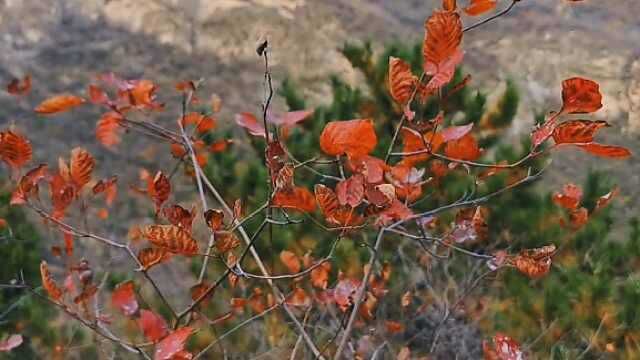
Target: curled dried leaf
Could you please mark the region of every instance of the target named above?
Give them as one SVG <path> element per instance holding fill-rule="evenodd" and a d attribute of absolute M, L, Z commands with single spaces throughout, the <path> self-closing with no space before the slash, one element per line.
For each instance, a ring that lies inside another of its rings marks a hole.
<path fill-rule="evenodd" d="M 45 100 L 41 103 L 35 108 L 35 112 L 46 115 L 50 114 L 54 114 L 62 112 L 69 110 L 74 107 L 78 106 L 85 103 L 85 99 L 74 95 L 67 94 L 63 94 L 54 96 Z"/>
<path fill-rule="evenodd" d="M 47 292 L 50 298 L 55 301 L 60 301 L 62 297 L 63 293 L 51 275 L 48 266 L 47 262 L 43 260 L 40 265 L 40 269 L 42 284 L 43 287 Z"/>
<path fill-rule="evenodd" d="M 523 250 L 510 261 L 519 271 L 531 278 L 535 279 L 543 277 L 549 272 L 552 262 L 552 257 L 555 253 L 556 249 L 555 245 L 549 245 L 535 249 Z"/>
<path fill-rule="evenodd" d="M 211 230 L 215 232 L 221 230 L 225 224 L 223 223 L 224 217 L 224 211 L 217 209 L 209 209 L 203 214 L 204 218 L 207 225 Z"/>

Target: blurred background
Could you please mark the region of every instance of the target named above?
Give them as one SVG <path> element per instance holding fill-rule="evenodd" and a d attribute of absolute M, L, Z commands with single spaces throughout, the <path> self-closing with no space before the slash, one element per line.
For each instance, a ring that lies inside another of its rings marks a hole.
<path fill-rule="evenodd" d="M 291 136 L 297 154 L 310 154 L 318 148 L 310 134 L 317 134 L 328 120 L 355 118 L 376 106 L 375 114 L 392 116 L 394 109 L 386 107 L 379 94 L 385 91 L 385 55 L 401 54 L 419 68 L 415 49 L 422 42 L 424 20 L 441 2 L 430 0 L 51 0 L 0 0 L 0 79 L 3 84 L 30 73 L 34 87 L 29 97 L 20 100 L 0 91 L 0 128 L 13 126 L 33 141 L 35 163 L 55 161 L 74 147 L 83 146 L 96 156 L 101 177 L 118 174 L 124 195 L 127 184 L 137 182 L 140 168 L 170 171 L 176 164 L 167 148 L 139 136 L 129 136 L 113 151 L 95 143 L 94 126 L 101 113 L 89 106 L 55 117 L 36 117 L 31 109 L 49 95 L 65 92 L 84 94 L 87 85 L 98 75 L 111 71 L 127 79 L 152 79 L 168 109 L 156 118 L 167 125 L 179 117 L 179 98 L 173 87 L 180 80 L 204 78 L 205 95 L 216 94 L 222 101 L 216 136 L 237 139 L 227 153 L 211 156 L 207 171 L 236 197 L 247 199 L 247 204 L 259 204 L 263 195 L 251 192 L 261 163 L 255 159 L 261 148 L 233 123 L 233 114 L 244 111 L 259 113 L 263 95 L 263 64 L 254 49 L 261 39 L 269 38 L 272 75 L 279 95 L 273 104 L 275 110 L 321 109 L 303 130 Z M 480 330 L 485 338 L 499 330 L 519 338 L 538 357 L 572 358 L 584 352 L 591 358 L 633 358 L 639 356 L 640 318 L 634 307 L 640 299 L 640 280 L 637 276 L 640 232 L 636 218 L 639 209 L 640 163 L 636 157 L 621 162 L 600 159 L 569 149 L 554 153 L 552 165 L 543 180 L 521 197 L 506 197 L 493 213 L 501 215 L 504 228 L 491 230 L 498 239 L 517 249 L 572 239 L 560 268 L 545 282 L 530 281 L 514 274 L 481 295 L 483 311 L 477 319 L 466 313 L 450 328 L 471 338 Z M 560 107 L 561 80 L 579 75 L 600 83 L 604 107 L 594 116 L 614 125 L 599 135 L 602 142 L 626 146 L 636 155 L 640 150 L 640 2 L 631 0 L 587 0 L 577 3 L 555 0 L 523 0 L 506 16 L 464 36 L 465 59 L 459 75 L 472 74 L 470 89 L 460 95 L 459 111 L 476 123 L 496 112 L 501 116 L 499 139 L 486 139 L 486 148 L 495 146 L 494 160 L 514 158 L 539 116 Z M 614 206 L 578 233 L 539 225 L 559 216 L 548 196 L 569 181 L 584 186 L 590 202 L 616 184 L 621 190 Z M 4 283 L 29 261 L 35 268 L 57 235 L 39 227 L 39 222 L 4 204 L 0 215 L 11 222 L 13 232 L 33 242 L 33 247 L 3 239 L 0 245 L 1 256 L 15 261 L 0 272 Z M 28 327 L 38 339 L 29 356 L 38 357 L 68 340 L 39 323 L 37 332 L 29 319 L 47 311 L 26 305 L 0 319 L 0 336 Z M 108 233 L 124 235 L 132 223 L 148 221 L 150 210 L 135 199 L 117 202 L 110 211 Z M 189 179 L 176 179 L 175 196 L 185 203 L 195 202 Z M 159 269 L 168 292 L 184 273 Z M 284 235 L 276 253 L 291 246 L 305 232 Z M 123 259 L 87 250 L 87 256 L 117 262 Z M 479 341 L 470 340 L 468 358 L 480 355 Z M 0 313 L 18 297 L 4 294 L 0 299 Z M 436 358 L 447 358 L 447 348 L 441 349 Z M 2 191 L 10 191 L 4 174 Z M 67 352 L 63 357 L 78 357 L 79 352 Z M 478 20 L 462 16 L 466 25 Z M 477 114 L 467 113 L 472 103 Z M 418 333 L 415 323 L 406 327 Z M 497 6 L 506 7 L 510 1 L 503 1 Z M 459 330 L 468 324 L 474 330 Z"/>

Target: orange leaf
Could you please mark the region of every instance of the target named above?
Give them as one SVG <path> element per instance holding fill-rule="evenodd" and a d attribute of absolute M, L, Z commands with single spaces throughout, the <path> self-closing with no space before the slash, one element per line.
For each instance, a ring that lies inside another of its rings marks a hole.
<path fill-rule="evenodd" d="M 164 250 L 160 248 L 145 248 L 139 251 L 137 258 L 140 262 L 142 266 L 143 270 L 147 270 L 154 266 L 163 262 L 171 257 L 171 254 Z"/>
<path fill-rule="evenodd" d="M 192 223 L 195 216 L 195 208 L 191 211 L 187 210 L 180 205 L 174 204 L 174 205 L 163 208 L 163 214 L 166 219 L 173 225 L 177 226 L 191 234 Z"/>
<path fill-rule="evenodd" d="M 240 245 L 240 241 L 234 233 L 225 231 L 215 232 L 216 239 L 215 237 L 215 244 L 216 248 L 219 253 L 223 254 L 236 248 Z"/>
<path fill-rule="evenodd" d="M 570 183 L 563 186 L 563 193 L 554 192 L 552 199 L 556 204 L 566 209 L 576 209 L 581 201 L 583 194 L 582 189 L 578 186 L 574 184 Z"/>
<path fill-rule="evenodd" d="M 164 318 L 157 314 L 151 311 L 144 309 L 142 309 L 140 313 L 140 318 L 136 319 L 147 341 L 156 342 L 166 336 L 168 332 L 168 326 Z"/>
<path fill-rule="evenodd" d="M 112 305 L 118 309 L 123 312 L 123 314 L 129 317 L 133 316 L 137 313 L 139 309 L 139 305 L 136 299 L 134 285 L 132 281 L 127 281 L 117 285 L 112 293 L 111 300 Z"/>
<path fill-rule="evenodd" d="M 74 95 L 67 94 L 63 94 L 52 97 L 46 100 L 41 103 L 35 108 L 35 112 L 42 114 L 53 114 L 66 111 L 72 108 L 81 105 L 86 101 L 82 98 Z"/>
<path fill-rule="evenodd" d="M 562 123 L 553 130 L 552 136 L 556 144 L 569 143 L 588 143 L 592 142 L 597 131 L 601 128 L 611 126 L 605 121 L 574 120 Z"/>
<path fill-rule="evenodd" d="M 451 158 L 461 160 L 467 160 L 471 161 L 475 160 L 480 157 L 481 153 L 476 140 L 471 134 L 468 134 L 457 140 L 451 141 L 446 144 L 445 151 L 445 155 Z"/>
<path fill-rule="evenodd" d="M 95 160 L 87 151 L 79 147 L 75 147 L 71 152 L 70 165 L 70 178 L 77 188 L 79 190 L 91 180 L 91 175 L 95 165 Z"/>
<path fill-rule="evenodd" d="M 497 0 L 471 0 L 470 4 L 464 9 L 466 14 L 472 16 L 477 16 L 485 13 L 495 8 L 497 4 Z"/>
<path fill-rule="evenodd" d="M 183 351 L 187 338 L 191 335 L 192 331 L 191 327 L 184 327 L 175 331 L 158 343 L 154 355 L 154 360 L 169 360 Z"/>
<path fill-rule="evenodd" d="M 554 245 L 549 245 L 539 248 L 521 251 L 511 262 L 519 271 L 533 279 L 541 278 L 546 275 L 549 271 L 552 263 L 551 258 L 555 254 L 556 248 Z"/>
<path fill-rule="evenodd" d="M 336 193 L 338 200 L 341 205 L 349 205 L 352 207 L 357 207 L 361 203 L 364 198 L 364 179 L 363 175 L 359 174 L 354 174 L 349 178 L 345 180 L 339 182 L 336 187 Z"/>
<path fill-rule="evenodd" d="M 561 113 L 575 114 L 576 113 L 590 113 L 599 110 L 602 106 L 602 96 L 600 92 L 598 83 L 590 80 L 577 77 L 569 79 L 563 81 L 562 86 L 563 87 L 562 91 L 563 105 Z"/>
<path fill-rule="evenodd" d="M 42 282 L 42 285 L 49 295 L 54 301 L 60 301 L 62 297 L 63 293 L 61 289 L 58 286 L 55 281 L 52 277 L 50 272 L 48 268 L 47 262 L 43 260 L 40 265 L 40 270 Z"/>
<path fill-rule="evenodd" d="M 198 133 L 202 134 L 207 132 L 215 128 L 216 127 L 216 123 L 214 119 L 210 117 L 206 116 L 203 116 L 201 120 L 197 123 L 197 125 L 196 130 L 197 128 Z"/>
<path fill-rule="evenodd" d="M 105 201 L 108 206 L 112 204 L 117 194 L 117 187 L 116 185 L 118 178 L 116 175 L 108 179 L 102 179 L 97 182 L 92 189 L 93 194 L 96 195 L 103 193 L 105 194 Z"/>
<path fill-rule="evenodd" d="M 616 186 L 608 193 L 598 198 L 596 204 L 594 211 L 597 211 L 607 206 L 611 200 L 619 194 L 619 187 Z"/>
<path fill-rule="evenodd" d="M 389 82 L 390 94 L 395 101 L 401 104 L 406 104 L 412 96 L 418 81 L 417 77 L 412 74 L 410 65 L 403 60 L 395 57 L 389 57 Z"/>
<path fill-rule="evenodd" d="M 251 135 L 265 137 L 265 131 L 263 123 L 258 121 L 258 120 L 252 113 L 246 112 L 235 115 L 235 122 L 240 126 L 245 128 Z"/>
<path fill-rule="evenodd" d="M 129 81 L 133 86 L 128 92 L 128 98 L 131 105 L 139 107 L 155 109 L 163 107 L 162 105 L 155 102 L 156 97 L 155 92 L 157 87 L 152 81 L 148 80 Z"/>
<path fill-rule="evenodd" d="M 377 143 L 377 138 L 373 124 L 370 119 L 358 119 L 354 120 L 329 122 L 324 128 L 320 137 L 320 144 L 321 148 L 326 154 L 336 156 L 346 154 L 351 157 L 357 157 L 367 155 L 374 149 Z"/>
<path fill-rule="evenodd" d="M 209 146 L 209 150 L 213 153 L 219 153 L 225 151 L 228 147 L 230 145 L 233 143 L 233 140 L 227 139 L 222 139 L 224 140 L 219 140 L 214 142 Z"/>
<path fill-rule="evenodd" d="M 457 7 L 456 2 L 456 0 L 443 0 L 442 2 L 442 6 L 443 10 L 448 11 L 455 11 Z"/>
<path fill-rule="evenodd" d="M 331 263 L 325 260 L 321 265 L 317 267 L 312 270 L 310 276 L 313 286 L 322 289 L 326 289 L 327 285 L 328 285 L 329 277 L 331 269 Z"/>
<path fill-rule="evenodd" d="M 29 196 L 34 196 L 38 194 L 38 183 L 39 181 L 48 177 L 48 164 L 42 164 L 37 167 L 27 172 L 20 180 L 16 189 L 13 193 L 10 202 L 11 205 L 15 205 L 24 204 L 27 200 Z"/>
<path fill-rule="evenodd" d="M 163 171 L 158 171 L 153 178 L 149 177 L 147 181 L 147 190 L 149 195 L 153 201 L 156 207 L 156 211 L 159 211 L 163 203 L 168 199 L 171 192 L 171 185 L 168 178 L 161 172 Z"/>
<path fill-rule="evenodd" d="M 107 95 L 100 87 L 96 86 L 97 85 L 90 84 L 88 88 L 87 93 L 89 97 L 89 100 L 94 104 L 98 105 L 102 104 L 106 104 L 110 101 Z"/>
<path fill-rule="evenodd" d="M 143 236 L 149 240 L 153 244 L 170 252 L 186 255 L 195 255 L 198 251 L 198 246 L 196 241 L 191 237 L 189 233 L 176 226 L 170 225 L 149 225 L 142 229 Z"/>
<path fill-rule="evenodd" d="M 120 133 L 123 129 L 121 125 L 122 117 L 119 113 L 115 112 L 108 112 L 103 114 L 96 124 L 96 139 L 102 144 L 106 147 L 110 148 L 120 143 L 121 139 Z"/>
<path fill-rule="evenodd" d="M 14 168 L 19 168 L 31 160 L 32 156 L 32 147 L 30 141 L 25 137 L 9 130 L 0 133 L 0 159 L 5 162 L 10 166 Z"/>
<path fill-rule="evenodd" d="M 292 190 L 288 191 L 283 190 L 276 192 L 271 205 L 275 207 L 296 209 L 305 212 L 313 212 L 315 208 L 314 196 L 309 190 L 303 187 L 294 187 Z"/>
<path fill-rule="evenodd" d="M 21 82 L 19 79 L 13 78 L 7 86 L 7 92 L 12 95 L 19 96 L 28 94 L 30 92 L 32 84 L 30 75 L 25 75 Z"/>
<path fill-rule="evenodd" d="M 280 253 L 280 259 L 285 266 L 286 266 L 289 272 L 289 273 L 293 274 L 297 273 L 301 271 L 301 264 L 299 259 L 294 253 L 290 251 L 285 250 Z"/>
<path fill-rule="evenodd" d="M 610 145 L 605 145 L 593 142 L 592 143 L 580 144 L 575 144 L 580 148 L 592 154 L 603 157 L 612 158 L 618 158 L 622 159 L 632 156 L 631 152 L 626 148 L 618 146 Z"/>
<path fill-rule="evenodd" d="M 454 56 L 461 43 L 462 37 L 462 23 L 458 14 L 454 12 L 446 11 L 434 11 L 433 13 L 425 23 L 425 34 L 423 46 L 423 51 L 425 71 L 429 69 L 436 69 L 435 74 L 442 64 L 449 59 Z"/>
<path fill-rule="evenodd" d="M 215 232 L 221 229 L 224 225 L 223 221 L 224 219 L 224 211 L 217 209 L 208 209 L 203 215 L 207 225 L 211 230 Z"/>

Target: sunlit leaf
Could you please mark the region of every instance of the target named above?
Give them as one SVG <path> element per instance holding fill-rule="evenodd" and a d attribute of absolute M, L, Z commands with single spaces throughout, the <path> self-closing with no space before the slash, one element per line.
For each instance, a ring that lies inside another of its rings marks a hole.
<path fill-rule="evenodd" d="M 86 101 L 82 98 L 74 95 L 66 94 L 58 95 L 45 100 L 41 103 L 35 108 L 35 112 L 42 114 L 53 114 L 63 112 L 69 110 L 74 107 L 78 106 L 84 103 Z"/>
<path fill-rule="evenodd" d="M 142 235 L 154 245 L 164 249 L 172 253 L 176 253 L 186 255 L 195 255 L 198 251 L 198 244 L 190 235 L 190 234 L 179 227 L 172 225 L 148 225 L 142 229 Z"/>
<path fill-rule="evenodd" d="M 191 334 L 193 330 L 189 327 L 183 327 L 173 332 L 160 341 L 157 345 L 155 351 L 154 356 L 154 360 L 168 360 L 172 359 L 175 355 L 183 351 L 186 341 Z"/>
<path fill-rule="evenodd" d="M 0 159 L 12 167 L 17 168 L 21 167 L 32 159 L 32 146 L 29 140 L 25 137 L 10 130 L 0 132 Z"/>
<path fill-rule="evenodd" d="M 377 138 L 372 121 L 368 119 L 355 119 L 357 120 L 339 121 L 328 122 L 322 132 L 320 138 L 320 144 L 322 151 L 329 155 L 336 156 L 346 154 L 352 157 L 357 157 L 367 155 L 374 149 L 377 143 Z"/>
<path fill-rule="evenodd" d="M 562 113 L 572 114 L 583 113 L 591 113 L 599 110 L 602 106 L 602 95 L 601 95 L 598 83 L 584 78 L 575 77 L 563 81 L 562 86 L 562 94 L 563 102 Z"/>
<path fill-rule="evenodd" d="M 48 292 L 49 297 L 55 301 L 60 301 L 62 297 L 63 293 L 51 275 L 48 266 L 47 262 L 43 260 L 40 265 L 40 271 L 42 283 L 43 288 Z"/>

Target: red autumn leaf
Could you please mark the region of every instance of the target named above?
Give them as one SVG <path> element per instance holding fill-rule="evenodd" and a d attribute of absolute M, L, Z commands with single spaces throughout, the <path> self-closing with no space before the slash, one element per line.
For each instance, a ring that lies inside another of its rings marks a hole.
<path fill-rule="evenodd" d="M 601 128 L 611 126 L 605 121 L 574 120 L 559 124 L 553 131 L 552 135 L 556 144 L 571 143 L 588 143 L 592 142 L 597 131 Z"/>
<path fill-rule="evenodd" d="M 458 14 L 450 11 L 434 11 L 433 13 L 425 23 L 425 36 L 423 46 L 423 51 L 425 72 L 433 74 L 439 73 L 443 64 L 455 56 L 456 52 L 460 52 L 459 48 L 462 38 L 462 23 Z"/>
<path fill-rule="evenodd" d="M 195 208 L 190 211 L 175 203 L 174 205 L 163 208 L 163 215 L 172 225 L 177 226 L 191 234 L 192 223 L 195 216 Z"/>
<path fill-rule="evenodd" d="M 150 310 L 142 309 L 140 312 L 140 316 L 137 320 L 138 324 L 147 340 L 152 342 L 156 342 L 166 336 L 168 332 L 168 326 L 164 318 Z"/>
<path fill-rule="evenodd" d="M 411 217 L 413 213 L 405 204 L 401 202 L 397 199 L 394 199 L 388 207 L 378 214 L 378 218 L 375 220 L 376 225 L 387 225 L 393 222 L 401 220 L 405 220 Z"/>
<path fill-rule="evenodd" d="M 285 250 L 280 253 L 280 259 L 282 263 L 286 266 L 290 274 L 295 274 L 301 271 L 301 264 L 299 259 L 294 253 L 290 251 Z"/>
<path fill-rule="evenodd" d="M 358 173 L 363 175 L 367 183 L 372 183 L 374 184 L 382 182 L 384 174 L 390 167 L 381 159 L 371 156 L 364 156 L 356 159 L 351 158 L 347 159 L 346 165 L 348 169 L 354 173 Z"/>
<path fill-rule="evenodd" d="M 326 289 L 327 285 L 328 285 L 329 277 L 331 269 L 331 262 L 326 261 L 312 270 L 310 275 L 311 281 L 313 286 L 320 289 Z"/>
<path fill-rule="evenodd" d="M 403 144 L 403 153 L 411 153 L 422 152 L 424 153 L 409 155 L 405 155 L 405 156 L 401 163 L 404 166 L 412 167 L 421 162 L 426 160 L 431 156 L 430 152 L 436 153 L 444 143 L 441 133 L 437 133 L 434 135 L 432 131 L 423 136 L 415 130 L 404 127 L 401 129 L 401 133 Z M 429 147 L 430 151 L 426 152 Z"/>
<path fill-rule="evenodd" d="M 556 126 L 557 119 L 560 113 L 553 113 L 549 119 L 548 119 L 541 125 L 536 126 L 536 127 L 531 134 L 532 145 L 534 149 L 543 143 L 552 135 L 554 130 Z"/>
<path fill-rule="evenodd" d="M 17 205 L 24 204 L 30 196 L 37 196 L 38 192 L 38 183 L 39 181 L 48 177 L 48 164 L 40 164 L 39 166 L 27 172 L 20 180 L 16 189 L 12 194 L 10 202 L 11 205 Z"/>
<path fill-rule="evenodd" d="M 334 191 L 322 184 L 316 184 L 314 189 L 316 202 L 318 203 L 322 212 L 329 223 L 340 226 L 355 226 L 361 224 L 364 219 L 353 211 L 355 210 L 349 206 L 341 206 Z"/>
<path fill-rule="evenodd" d="M 31 89 L 32 83 L 31 76 L 26 74 L 22 80 L 15 78 L 11 80 L 7 87 L 7 92 L 12 95 L 19 96 L 25 95 L 29 93 Z"/>
<path fill-rule="evenodd" d="M 116 112 L 108 112 L 103 114 L 96 124 L 96 139 L 106 147 L 111 148 L 117 145 L 121 142 L 121 132 L 125 129 L 121 126 L 122 116 Z"/>
<path fill-rule="evenodd" d="M 8 352 L 22 344 L 23 340 L 22 336 L 19 334 L 12 334 L 14 335 L 10 335 L 6 340 L 0 341 L 0 352 Z"/>
<path fill-rule="evenodd" d="M 211 230 L 215 232 L 221 229 L 224 225 L 223 221 L 224 219 L 224 211 L 217 209 L 208 209 L 203 215 L 207 225 Z"/>
<path fill-rule="evenodd" d="M 42 284 L 43 287 L 47 292 L 50 298 L 55 301 L 60 301 L 62 297 L 63 293 L 61 289 L 60 289 L 55 281 L 52 277 L 50 271 L 49 271 L 47 262 L 43 260 L 40 265 L 40 269 Z"/>
<path fill-rule="evenodd" d="M 163 171 L 158 171 L 152 179 L 150 176 L 147 180 L 147 191 L 149 195 L 153 201 L 156 207 L 156 211 L 159 211 L 163 203 L 168 199 L 171 192 L 171 185 L 169 179 L 161 172 Z"/>
<path fill-rule="evenodd" d="M 81 293 L 77 296 L 73 300 L 75 304 L 85 304 L 97 293 L 98 287 L 95 285 L 91 284 L 91 285 L 84 287 Z"/>
<path fill-rule="evenodd" d="M 224 152 L 229 146 L 229 145 L 233 144 L 233 140 L 229 139 L 222 139 L 224 140 L 219 140 L 214 142 L 209 146 L 209 150 L 213 153 L 217 153 Z"/>
<path fill-rule="evenodd" d="M 277 192 L 274 196 L 272 202 L 272 206 L 277 207 L 294 209 L 306 212 L 313 212 L 315 209 L 315 203 L 313 194 L 307 189 L 303 187 L 295 187 L 289 191 L 282 190 Z"/>
<path fill-rule="evenodd" d="M 187 255 L 194 255 L 198 253 L 198 243 L 192 238 L 190 234 L 179 227 L 172 225 L 148 225 L 142 229 L 142 235 L 154 245 L 164 249 L 172 253 Z"/>
<path fill-rule="evenodd" d="M 418 168 L 406 166 L 401 163 L 391 168 L 391 169 L 387 174 L 386 179 L 395 187 L 396 195 L 399 199 L 405 199 L 409 201 L 416 201 L 422 194 L 423 177 L 425 172 L 425 169 L 418 170 Z"/>
<path fill-rule="evenodd" d="M 570 220 L 570 224 L 574 229 L 578 229 L 585 225 L 588 221 L 589 217 L 589 214 L 587 209 L 583 207 L 581 207 L 581 208 L 573 210 L 569 213 Z"/>
<path fill-rule="evenodd" d="M 72 234 L 68 232 L 63 232 L 63 239 L 65 246 L 65 253 L 67 257 L 71 257 L 73 254 L 74 245 L 73 240 L 73 234 Z"/>
<path fill-rule="evenodd" d="M 611 191 L 604 195 L 600 196 L 597 200 L 596 205 L 594 211 L 597 211 L 607 206 L 612 199 L 618 195 L 620 190 L 619 187 L 615 186 Z"/>
<path fill-rule="evenodd" d="M 599 110 L 602 106 L 602 96 L 600 92 L 598 83 L 591 80 L 575 77 L 563 81 L 562 86 L 562 91 L 563 105 L 561 113 L 571 114 L 584 113 L 591 113 Z"/>
<path fill-rule="evenodd" d="M 82 98 L 74 95 L 66 94 L 62 95 L 58 95 L 47 99 L 41 103 L 35 108 L 35 112 L 42 114 L 53 114 L 63 112 L 80 105 L 86 101 Z"/>
<path fill-rule="evenodd" d="M 138 303 L 136 299 L 134 285 L 132 281 L 127 281 L 116 286 L 116 287 L 112 293 L 111 300 L 112 305 L 118 309 L 123 312 L 124 315 L 130 317 L 134 315 L 138 312 L 139 308 Z"/>
<path fill-rule="evenodd" d="M 443 10 L 448 11 L 455 11 L 457 7 L 456 2 L 456 0 L 443 0 L 442 2 L 442 6 Z"/>
<path fill-rule="evenodd" d="M 535 249 L 523 250 L 510 261 L 519 271 L 531 278 L 534 279 L 540 278 L 544 276 L 549 272 L 552 262 L 551 257 L 555 254 L 556 248 L 554 245 L 549 245 Z"/>
<path fill-rule="evenodd" d="M 240 126 L 246 128 L 250 135 L 265 137 L 265 129 L 263 123 L 256 118 L 252 113 L 246 112 L 235 115 L 235 122 Z"/>
<path fill-rule="evenodd" d="M 25 137 L 9 130 L 0 132 L 0 159 L 13 168 L 19 168 L 31 160 L 32 156 L 32 147 L 30 141 Z"/>
<path fill-rule="evenodd" d="M 88 98 L 89 96 L 89 101 L 93 103 L 93 104 L 100 105 L 109 103 L 109 98 L 107 94 L 99 87 L 95 85 L 91 84 L 90 84 L 87 90 Z"/>
<path fill-rule="evenodd" d="M 351 157 L 358 157 L 368 155 L 375 147 L 377 143 L 377 138 L 373 124 L 370 119 L 358 119 L 354 120 L 329 122 L 322 131 L 320 138 L 320 144 L 322 151 L 329 155 L 336 156 L 346 154 Z"/>
<path fill-rule="evenodd" d="M 359 281 L 351 279 L 343 279 L 338 282 L 336 286 L 333 290 L 333 296 L 335 302 L 343 312 L 347 311 L 352 305 L 357 291 L 360 285 Z"/>
<path fill-rule="evenodd" d="M 592 154 L 597 156 L 609 158 L 617 158 L 622 159 L 632 156 L 631 152 L 625 147 L 610 145 L 606 145 L 593 142 L 592 143 L 580 144 L 576 144 L 579 148 Z"/>
<path fill-rule="evenodd" d="M 117 176 L 113 176 L 108 179 L 102 179 L 97 182 L 92 189 L 93 194 L 96 195 L 103 193 L 105 194 L 105 202 L 109 207 L 113 202 L 117 194 L 117 186 L 116 186 L 118 178 Z"/>
<path fill-rule="evenodd" d="M 191 327 L 183 327 L 173 332 L 157 344 L 156 349 L 154 355 L 154 360 L 170 360 L 176 355 L 182 352 L 186 343 L 187 338 L 191 335 L 192 331 Z"/>
<path fill-rule="evenodd" d="M 154 266 L 163 262 L 167 260 L 171 257 L 171 254 L 165 250 L 160 248 L 145 248 L 139 251 L 137 256 L 138 260 L 141 264 L 143 270 L 147 270 Z"/>
<path fill-rule="evenodd" d="M 473 122 L 468 124 L 459 126 L 451 126 L 441 131 L 440 133 L 444 142 L 455 141 L 453 140 L 458 140 L 466 135 L 470 132 L 473 127 Z"/>
<path fill-rule="evenodd" d="M 454 159 L 471 161 L 475 160 L 481 156 L 481 150 L 479 149 L 477 141 L 475 139 L 471 134 L 468 134 L 459 139 L 451 141 L 446 144 L 444 152 L 446 156 Z"/>
<path fill-rule="evenodd" d="M 60 174 L 56 174 L 49 182 L 52 203 L 54 210 L 53 217 L 60 220 L 64 215 L 65 210 L 74 200 L 77 194 L 74 185 L 65 180 Z"/>
<path fill-rule="evenodd" d="M 274 124 L 278 126 L 289 127 L 296 125 L 296 124 L 305 120 L 309 118 L 315 112 L 312 110 L 301 110 L 299 111 L 287 112 L 280 115 L 272 116 L 268 116 L 267 119 L 269 122 Z"/>
<path fill-rule="evenodd" d="M 121 97 L 127 97 L 130 104 L 137 107 L 152 109 L 159 109 L 163 105 L 155 102 L 156 98 L 155 91 L 157 90 L 157 86 L 150 80 L 131 80 L 127 82 L 130 84 L 128 91 L 121 93 Z"/>
<path fill-rule="evenodd" d="M 458 48 L 448 59 L 436 66 L 431 63 L 425 64 L 425 73 L 432 76 L 432 77 L 427 84 L 425 91 L 430 92 L 436 91 L 450 82 L 453 78 L 456 68 L 462 61 L 464 56 L 464 52 Z"/>
<path fill-rule="evenodd" d="M 578 186 L 574 184 L 571 183 L 564 185 L 562 194 L 557 192 L 553 194 L 552 200 L 558 205 L 566 209 L 576 209 L 581 201 L 583 194 L 582 189 Z"/>
<path fill-rule="evenodd" d="M 363 175 L 359 174 L 353 174 L 350 178 L 341 181 L 337 184 L 336 189 L 336 194 L 340 205 L 348 205 L 352 207 L 357 207 L 361 203 L 364 198 L 364 179 Z"/>
<path fill-rule="evenodd" d="M 471 0 L 470 3 L 464 10 L 467 15 L 473 16 L 477 16 L 485 13 L 495 8 L 498 0 Z"/>
<path fill-rule="evenodd" d="M 71 152 L 70 163 L 70 169 L 69 167 L 71 181 L 75 184 L 76 188 L 79 190 L 91 180 L 91 175 L 95 165 L 95 160 L 87 151 L 79 147 L 75 147 Z"/>
<path fill-rule="evenodd" d="M 409 100 L 414 92 L 418 81 L 418 79 L 411 71 L 410 65 L 403 60 L 395 57 L 389 57 L 389 86 L 391 97 L 397 102 L 402 105 L 406 104 Z"/>
<path fill-rule="evenodd" d="M 386 322 L 385 320 L 385 325 L 386 331 L 390 333 L 391 334 L 396 334 L 403 331 L 404 330 L 404 326 L 401 322 L 391 320 L 387 320 Z"/>
<path fill-rule="evenodd" d="M 287 305 L 297 306 L 302 307 L 308 307 L 311 303 L 311 299 L 304 289 L 300 287 L 295 287 L 292 293 L 288 296 L 286 300 L 285 300 Z"/>
<path fill-rule="evenodd" d="M 487 342 L 483 340 L 483 351 L 485 360 L 524 360 L 524 354 L 520 347 L 520 344 L 512 338 L 506 335 L 498 333 L 493 338 L 493 347 Z"/>
<path fill-rule="evenodd" d="M 207 116 L 203 116 L 203 117 L 197 124 L 196 129 L 198 133 L 203 134 L 209 131 L 214 129 L 216 127 L 216 123 L 215 119 L 212 118 Z"/>

